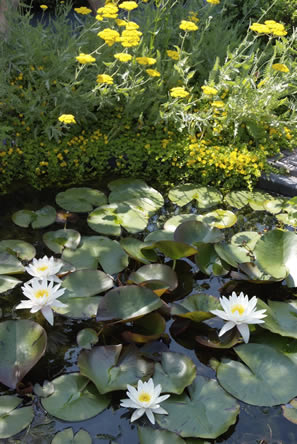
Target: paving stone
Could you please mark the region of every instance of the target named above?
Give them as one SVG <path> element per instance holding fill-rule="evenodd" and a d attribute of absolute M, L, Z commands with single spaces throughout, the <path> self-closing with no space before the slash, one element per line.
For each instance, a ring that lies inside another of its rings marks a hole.
<path fill-rule="evenodd" d="M 297 149 L 292 152 L 283 152 L 283 158 L 276 157 L 269 160 L 269 163 L 276 168 L 280 169 L 280 174 L 276 174 L 272 173 L 270 175 L 262 176 L 259 181 L 258 186 L 267 190 L 272 191 L 289 196 L 297 196 Z M 288 175 L 283 175 L 283 170 L 285 170 Z"/>

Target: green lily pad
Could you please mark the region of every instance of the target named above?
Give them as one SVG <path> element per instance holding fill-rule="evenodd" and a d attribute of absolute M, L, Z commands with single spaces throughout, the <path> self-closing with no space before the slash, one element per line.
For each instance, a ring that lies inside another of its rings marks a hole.
<path fill-rule="evenodd" d="M 218 299 L 213 296 L 206 294 L 200 293 L 202 294 L 192 294 L 188 296 L 182 301 L 178 303 L 173 303 L 171 311 L 171 315 L 189 319 L 195 322 L 200 322 L 209 319 L 215 316 L 209 310 L 220 309 L 221 305 Z"/>
<path fill-rule="evenodd" d="M 154 384 L 161 384 L 162 388 L 162 392 L 179 394 L 183 393 L 184 389 L 192 383 L 196 376 L 196 366 L 190 358 L 182 354 L 170 352 L 163 352 L 161 356 L 161 363 L 155 363 Z"/>
<path fill-rule="evenodd" d="M 82 421 L 90 418 L 102 412 L 108 405 L 110 401 L 108 397 L 99 394 L 90 380 L 77 373 L 69 373 L 71 374 L 62 375 L 52 381 L 55 390 L 53 394 L 50 396 L 41 400 L 43 408 L 50 414 L 65 421 Z"/>
<path fill-rule="evenodd" d="M 69 296 L 74 297 L 88 297 L 93 296 L 106 291 L 113 287 L 114 283 L 112 278 L 103 272 L 98 270 L 79 270 L 69 274 L 63 281 L 62 286 L 63 287 L 68 290 Z"/>
<path fill-rule="evenodd" d="M 77 342 L 79 346 L 79 347 L 90 350 L 94 344 L 95 345 L 98 341 L 98 336 L 95 330 L 90 328 L 85 328 L 81 330 L 80 330 L 78 334 L 77 335 Z"/>
<path fill-rule="evenodd" d="M 173 231 L 160 230 L 157 230 L 150 233 L 145 237 L 144 241 L 148 243 L 149 242 L 154 242 L 166 240 L 174 240 L 174 234 L 173 232 L 175 229 L 175 227 Z"/>
<path fill-rule="evenodd" d="M 297 269 L 296 265 L 297 261 L 297 235 L 292 232 L 276 229 L 265 233 L 257 243 L 254 252 L 258 265 L 267 273 L 276 279 L 282 279 L 286 278 L 287 285 L 290 287 L 297 287 Z"/>
<path fill-rule="evenodd" d="M 293 399 L 289 404 L 282 406 L 283 416 L 289 421 L 295 424 L 297 424 L 297 399 Z"/>
<path fill-rule="evenodd" d="M 75 297 L 70 291 L 58 299 L 66 305 L 66 307 L 53 307 L 53 310 L 57 313 L 70 318 L 79 319 L 88 319 L 96 317 L 97 312 L 99 304 L 102 300 L 102 296 L 80 297 Z"/>
<path fill-rule="evenodd" d="M 54 391 L 54 385 L 50 382 L 46 380 L 43 382 L 43 386 L 42 386 L 38 383 L 34 384 L 33 390 L 36 395 L 41 398 L 43 397 L 45 398 L 51 395 Z"/>
<path fill-rule="evenodd" d="M 17 408 L 23 401 L 15 396 L 5 395 L 0 397 L 0 438 L 3 439 L 8 438 L 20 432 L 24 429 L 30 424 L 33 419 L 34 415 L 33 408 L 32 406 Z"/>
<path fill-rule="evenodd" d="M 139 444 L 150 444 L 154 443 L 163 444 L 187 444 L 184 440 L 176 434 L 165 430 L 155 430 L 150 427 L 138 427 Z"/>
<path fill-rule="evenodd" d="M 239 232 L 232 236 L 231 240 L 231 244 L 234 245 L 239 246 L 243 246 L 247 249 L 251 250 L 252 251 L 254 249 L 257 242 L 260 238 L 261 236 L 258 232 L 250 231 L 246 231 L 244 232 Z"/>
<path fill-rule="evenodd" d="M 120 244 L 123 249 L 129 256 L 138 261 L 145 264 L 149 264 L 153 261 L 157 261 L 158 260 L 158 256 L 156 254 L 153 250 L 146 250 L 142 251 L 143 248 L 147 246 L 147 244 L 146 243 L 134 238 L 127 237 L 122 239 L 121 238 Z"/>
<path fill-rule="evenodd" d="M 264 202 L 264 209 L 272 214 L 277 214 L 283 211 L 286 206 L 286 199 L 282 198 L 275 198 L 271 200 L 269 200 Z"/>
<path fill-rule="evenodd" d="M 244 190 L 240 190 L 238 191 L 233 191 L 229 193 L 224 197 L 224 201 L 229 204 L 229 205 L 238 209 L 240 209 L 247 205 L 249 200 L 251 197 L 251 192 L 249 191 Z"/>
<path fill-rule="evenodd" d="M 297 227 L 297 211 L 293 212 L 287 213 L 281 213 L 277 215 L 276 216 L 277 220 L 282 223 L 293 227 Z"/>
<path fill-rule="evenodd" d="M 167 265 L 161 264 L 151 264 L 140 267 L 137 271 L 131 273 L 128 280 L 136 284 L 141 284 L 145 282 L 152 281 L 158 281 L 163 282 L 166 287 L 171 291 L 172 291 L 177 287 L 178 283 L 177 276 L 175 272 L 172 268 Z"/>
<path fill-rule="evenodd" d="M 297 302 L 293 301 L 288 301 L 284 302 L 274 301 L 269 300 L 268 305 L 264 303 L 260 298 L 257 304 L 257 308 L 262 309 L 266 309 L 266 315 L 267 315 L 264 319 L 265 322 L 260 326 L 272 332 L 286 337 L 291 337 L 297 339 Z"/>
<path fill-rule="evenodd" d="M 234 225 L 237 221 L 237 216 L 232 212 L 228 210 L 218 209 L 211 212 L 204 214 L 203 217 L 202 222 L 213 227 L 215 227 L 221 229 L 228 228 Z"/>
<path fill-rule="evenodd" d="M 0 275 L 3 274 L 17 274 L 25 272 L 25 269 L 21 262 L 13 255 L 8 253 L 0 253 Z"/>
<path fill-rule="evenodd" d="M 218 336 L 217 330 L 208 328 L 207 334 L 202 334 L 195 336 L 195 340 L 200 344 L 210 348 L 219 349 L 229 349 L 242 342 L 241 337 L 237 329 L 232 329 L 228 331 L 221 337 Z"/>
<path fill-rule="evenodd" d="M 183 223 L 179 225 L 174 234 L 174 239 L 179 242 L 183 242 L 192 245 L 198 242 L 209 243 L 215 243 L 219 242 L 224 239 L 224 235 L 220 229 L 213 227 L 211 227 L 199 221 L 189 221 Z"/>
<path fill-rule="evenodd" d="M 80 430 L 74 435 L 72 428 L 69 428 L 65 429 L 60 432 L 56 433 L 52 441 L 51 440 L 51 444 L 92 444 L 92 438 L 88 432 L 84 430 Z"/>
<path fill-rule="evenodd" d="M 0 275 L 0 293 L 3 293 L 14 288 L 19 284 L 23 282 L 13 277 L 5 275 Z"/>
<path fill-rule="evenodd" d="M 127 342 L 133 342 L 142 344 L 150 342 L 159 339 L 164 332 L 166 327 L 166 323 L 164 318 L 158 312 L 152 312 L 142 318 L 134 320 L 132 329 L 127 330 L 122 333 L 122 335 Z"/>
<path fill-rule="evenodd" d="M 265 206 L 266 202 L 271 200 L 272 196 L 268 193 L 263 192 L 259 191 L 255 191 L 251 193 L 251 194 L 248 202 L 251 208 L 255 211 L 265 211 Z"/>
<path fill-rule="evenodd" d="M 251 257 L 249 256 L 249 252 L 246 248 L 239 246 L 227 243 L 222 243 L 218 244 L 217 242 L 214 247 L 216 252 L 222 260 L 234 267 L 237 268 L 239 264 L 246 263 L 251 261 Z"/>
<path fill-rule="evenodd" d="M 65 248 L 70 248 L 68 249 L 75 250 L 78 246 L 82 237 L 78 231 L 70 229 L 59 229 L 61 230 L 52 231 L 48 232 L 43 235 L 43 241 L 48 248 L 57 254 L 61 254 Z"/>
<path fill-rule="evenodd" d="M 124 349 L 120 343 L 119 345 L 98 346 L 89 351 L 82 351 L 79 356 L 78 363 L 81 374 L 89 378 L 95 385 L 99 393 L 103 394 L 117 390 L 126 390 L 127 384 L 136 385 L 139 379 L 145 378 L 146 380 L 152 374 L 153 368 L 153 364 L 146 361 L 142 358 L 137 348 L 133 346 L 129 346 Z"/>
<path fill-rule="evenodd" d="M 297 366 L 291 359 L 275 347 L 271 345 L 250 343 L 238 346 L 234 350 L 238 356 L 243 362 L 235 361 L 228 359 L 223 360 L 217 368 L 217 377 L 221 386 L 236 398 L 249 404 L 260 406 L 273 406 L 289 402 L 293 397 L 297 395 Z M 280 381 L 286 381 L 282 385 Z"/>
<path fill-rule="evenodd" d="M 239 406 L 234 398 L 227 394 L 219 385 L 215 380 L 209 379 L 199 375 L 188 388 L 189 396 L 185 392 L 181 395 L 172 395 L 162 403 L 162 407 L 168 412 L 168 415 L 156 415 L 157 422 L 162 428 L 176 433 L 182 437 L 192 437 L 209 438 L 213 439 L 226 432 L 231 425 L 235 424 L 239 410 Z"/>
<path fill-rule="evenodd" d="M 20 240 L 3 240 L 1 241 L 0 242 L 0 252 L 5 252 L 14 255 L 18 258 L 22 260 L 30 261 L 34 258 L 36 254 L 36 250 L 34 246 L 31 244 L 27 242 Z"/>
<path fill-rule="evenodd" d="M 128 320 L 143 316 L 161 307 L 163 302 L 160 299 L 150 288 L 140 287 L 133 285 L 129 285 L 127 286 L 123 286 L 113 289 L 106 294 L 101 301 L 98 309 L 97 318 L 98 321 L 107 321 L 119 319 L 120 320 Z"/>
<path fill-rule="evenodd" d="M 11 388 L 15 388 L 17 384 L 34 366 L 38 362 L 45 352 L 47 343 L 47 336 L 45 330 L 38 324 L 29 320 L 8 320 L 0 323 L 0 354 L 1 358 L 0 365 L 0 381 L 7 386 Z"/>
<path fill-rule="evenodd" d="M 94 189 L 86 187 L 81 187 L 79 188 L 71 188 L 63 192 L 58 193 L 56 197 L 56 203 L 61 207 L 66 210 L 73 212 L 88 212 L 92 211 L 93 207 L 101 206 L 105 204 L 107 200 L 105 195 L 101 191 Z"/>
<path fill-rule="evenodd" d="M 47 205 L 39 210 L 34 211 L 26 210 L 20 210 L 12 214 L 12 218 L 13 222 L 18 226 L 27 228 L 31 224 L 32 228 L 36 229 L 37 228 L 42 228 L 50 225 L 55 222 L 56 218 L 56 212 L 55 208 L 49 205 Z"/>
<path fill-rule="evenodd" d="M 164 230 L 168 232 L 174 232 L 178 226 L 185 222 L 192 221 L 201 221 L 203 217 L 202 215 L 190 214 L 180 214 L 170 218 L 165 222 L 164 226 Z"/>
<path fill-rule="evenodd" d="M 195 257 L 195 261 L 201 271 L 205 274 L 209 275 L 213 274 L 217 276 L 226 275 L 229 271 L 229 265 L 222 261 L 215 251 L 214 244 L 200 243 L 196 243 L 197 251 Z"/>
<path fill-rule="evenodd" d="M 153 244 L 151 247 L 145 247 L 143 251 L 144 251 L 148 248 L 156 248 L 160 250 L 165 256 L 170 258 L 176 260 L 180 259 L 184 257 L 188 257 L 193 255 L 197 253 L 197 249 L 187 244 L 188 243 L 181 242 L 174 240 L 162 240 L 164 241 L 159 241 Z"/>
<path fill-rule="evenodd" d="M 194 199 L 197 201 L 198 208 L 208 208 L 212 207 L 216 205 L 222 201 L 222 195 L 216 188 L 212 187 L 198 187 L 194 184 L 183 184 L 179 185 L 170 191 L 168 195 L 169 199 L 174 203 L 180 206 L 183 206 L 190 202 Z"/>

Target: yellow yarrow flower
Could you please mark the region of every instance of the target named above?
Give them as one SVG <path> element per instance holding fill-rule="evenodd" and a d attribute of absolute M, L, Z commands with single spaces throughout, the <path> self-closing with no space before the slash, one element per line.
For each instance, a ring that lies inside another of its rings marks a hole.
<path fill-rule="evenodd" d="M 80 14 L 85 15 L 89 14 L 93 11 L 92 10 L 86 7 L 80 7 L 78 8 L 74 8 L 74 11 Z"/>
<path fill-rule="evenodd" d="M 174 60 L 179 60 L 179 52 L 177 51 L 172 50 L 168 50 L 166 51 L 168 56 Z"/>
<path fill-rule="evenodd" d="M 127 22 L 124 20 L 120 19 L 116 19 L 115 21 L 118 26 L 123 27 L 121 26 L 126 26 Z"/>
<path fill-rule="evenodd" d="M 204 85 L 206 86 L 202 86 L 201 89 L 202 89 L 204 94 L 209 95 L 215 95 L 219 92 L 218 91 L 216 88 L 208 86 Z"/>
<path fill-rule="evenodd" d="M 266 20 L 263 24 L 257 23 L 253 23 L 250 27 L 250 29 L 258 33 L 263 34 L 271 34 L 275 36 L 285 36 L 287 33 L 283 25 L 273 20 Z"/>
<path fill-rule="evenodd" d="M 119 41 L 120 35 L 118 32 L 109 28 L 105 28 L 104 30 L 100 31 L 97 35 L 104 40 L 105 40 L 105 43 L 109 46 L 111 46 L 118 41 Z"/>
<path fill-rule="evenodd" d="M 114 53 L 114 58 L 115 58 L 120 61 L 123 62 L 127 62 L 131 60 L 132 59 L 132 55 L 125 53 L 116 53 L 115 55 Z"/>
<path fill-rule="evenodd" d="M 273 64 L 272 67 L 274 70 L 282 72 L 287 73 L 289 72 L 289 68 L 284 64 L 276 63 L 278 64 Z"/>
<path fill-rule="evenodd" d="M 155 58 L 145 57 L 136 57 L 136 61 L 140 64 L 143 65 L 152 65 L 156 63 L 156 59 Z"/>
<path fill-rule="evenodd" d="M 208 3 L 216 5 L 216 4 L 220 4 L 220 0 L 206 0 L 207 2 Z"/>
<path fill-rule="evenodd" d="M 132 21 L 128 21 L 130 22 L 125 22 L 126 29 L 129 30 L 139 29 L 139 25 L 136 23 Z"/>
<path fill-rule="evenodd" d="M 66 124 L 75 123 L 76 123 L 75 118 L 72 114 L 63 114 L 57 119 L 61 122 Z"/>
<path fill-rule="evenodd" d="M 113 84 L 113 78 L 110 76 L 106 74 L 101 74 L 97 75 L 97 77 L 96 82 L 102 84 Z"/>
<path fill-rule="evenodd" d="M 118 12 L 119 10 L 117 6 L 111 3 L 107 4 L 105 6 L 98 9 L 97 10 L 97 14 L 96 19 L 102 22 L 103 18 L 112 18 L 116 19 L 118 15 Z"/>
<path fill-rule="evenodd" d="M 221 108 L 225 106 L 223 105 L 225 105 L 223 101 L 215 101 L 211 103 L 211 105 L 217 108 Z"/>
<path fill-rule="evenodd" d="M 48 6 L 43 4 L 39 6 L 41 7 L 40 8 L 44 10 L 48 9 Z"/>
<path fill-rule="evenodd" d="M 161 73 L 160 75 L 160 72 L 154 69 L 147 69 L 146 71 L 149 76 L 154 77 L 160 77 Z"/>
<path fill-rule="evenodd" d="M 140 37 L 142 34 L 140 31 L 136 30 L 129 30 L 125 29 L 126 30 L 123 30 L 120 39 L 119 37 L 119 42 L 120 40 L 122 46 L 126 47 L 130 47 L 137 46 L 140 42 Z"/>
<path fill-rule="evenodd" d="M 183 98 L 188 96 L 190 94 L 182 87 L 175 87 L 170 89 L 170 94 L 172 97 L 179 98 Z"/>
<path fill-rule="evenodd" d="M 125 1 L 119 5 L 119 8 L 124 9 L 128 11 L 130 11 L 137 8 L 138 6 L 138 4 L 134 1 Z"/>
<path fill-rule="evenodd" d="M 198 30 L 198 26 L 194 23 L 189 21 L 183 20 L 182 20 L 180 24 L 179 28 L 185 31 L 194 31 Z"/>
<path fill-rule="evenodd" d="M 88 54 L 82 53 L 80 53 L 76 58 L 77 61 L 82 64 L 86 64 L 91 63 L 96 61 L 96 59 L 92 56 Z"/>

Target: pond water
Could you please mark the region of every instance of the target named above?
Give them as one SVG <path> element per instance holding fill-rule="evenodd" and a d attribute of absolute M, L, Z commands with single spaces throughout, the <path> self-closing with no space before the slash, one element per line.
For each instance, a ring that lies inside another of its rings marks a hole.
<path fill-rule="evenodd" d="M 112 444 L 135 444 L 139 442 L 137 426 L 150 426 L 146 417 L 140 418 L 135 425 L 130 423 L 130 413 L 127 409 L 119 408 L 119 400 L 126 397 L 124 391 L 112 392 L 111 406 L 95 417 L 81 422 L 68 422 L 57 419 L 46 412 L 41 405 L 39 397 L 33 397 L 33 402 L 35 414 L 33 422 L 28 428 L 12 438 L 2 439 L 0 443 L 50 444 L 55 434 L 71 426 L 74 432 L 84 429 L 92 436 L 93 443 Z M 12 319 L 31 319 L 41 324 L 47 330 L 48 340 L 46 353 L 23 380 L 25 385 L 38 383 L 42 384 L 46 380 L 52 380 L 63 374 L 79 372 L 77 362 L 81 349 L 77 344 L 77 333 L 84 328 L 93 328 L 98 331 L 98 322 L 94 319 L 82 320 L 72 319 L 55 314 L 55 324 L 52 328 L 40 314 L 30 315 L 29 310 L 21 310 L 12 314 L 11 310 L 22 298 L 20 286 L 1 294 L 0 306 L 2 313 L 2 321 Z M 190 443 L 263 444 L 297 444 L 297 426 L 284 418 L 281 406 L 269 407 L 258 407 L 240 402 L 240 412 L 236 423 L 225 433 L 214 440 L 184 439 Z M 36 258 L 54 255 L 42 242 L 42 236 L 45 232 L 63 228 L 64 222 L 54 224 L 48 227 L 37 230 L 19 227 L 11 222 L 11 217 L 14 212 L 23 208 L 35 210 L 49 204 L 60 210 L 55 203 L 56 190 L 34 192 L 25 190 L 18 193 L 1 197 L 0 240 L 13 239 L 23 240 L 32 243 L 37 251 Z M 232 349 L 218 350 L 203 346 L 196 341 L 191 329 L 199 328 L 199 324 L 180 327 L 178 320 L 173 320 L 165 316 L 167 320 L 166 329 L 160 339 L 143 346 L 145 353 L 155 358 L 159 352 L 170 351 L 185 354 L 190 357 L 197 369 L 197 374 L 210 378 L 216 378 L 211 360 L 215 358 L 221 360 L 224 356 L 236 359 Z M 230 281 L 230 276 L 214 276 L 207 278 L 189 258 L 184 261 L 177 261 L 176 268 L 178 274 L 179 267 L 185 266 L 194 278 L 192 294 L 202 292 L 217 297 L 221 296 L 220 289 Z M 263 231 L 275 224 L 275 218 L 270 214 L 248 210 L 238 212 L 238 220 L 235 232 L 251 230 Z M 180 212 L 197 213 L 197 207 L 191 203 L 182 209 L 168 202 L 166 207 L 159 210 L 157 214 L 151 218 L 145 233 L 135 235 L 140 239 L 157 228 L 172 215 Z M 264 285 L 241 284 L 237 289 L 265 299 L 274 294 L 283 294 L 285 299 L 292 294 L 292 290 L 288 290 L 281 282 Z M 86 214 L 78 214 L 67 220 L 67 228 L 77 229 L 81 234 L 92 236 L 96 235 L 86 223 Z M 121 326 L 115 326 L 111 336 L 99 339 L 101 345 L 123 343 Z M 132 260 L 128 271 L 121 273 L 120 278 L 124 284 L 130 272 L 141 265 L 136 266 Z M 0 395 L 14 394 L 16 391 L 0 384 Z M 204 322 L 211 327 L 217 327 L 221 325 L 216 317 Z M 32 395 L 30 393 L 24 398 L 26 406 L 31 403 Z M 229 228 L 230 237 L 234 228 Z M 164 263 L 173 264 L 169 260 Z M 27 280 L 21 275 L 23 282 Z"/>

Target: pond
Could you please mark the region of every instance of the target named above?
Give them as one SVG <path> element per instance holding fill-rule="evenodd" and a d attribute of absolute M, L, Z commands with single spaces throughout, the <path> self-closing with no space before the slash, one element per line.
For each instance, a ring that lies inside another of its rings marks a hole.
<path fill-rule="evenodd" d="M 293 398 L 297 396 L 297 319 L 296 287 L 297 241 L 297 198 L 289 199 L 260 192 L 241 191 L 224 194 L 214 188 L 195 185 L 182 185 L 162 194 L 138 178 L 109 181 L 108 186 L 34 192 L 25 190 L 1 198 L 2 215 L 0 219 L 0 289 L 1 293 L 0 354 L 0 441 L 4 443 L 131 443 L 218 443 L 235 444 L 270 443 L 295 444 L 297 439 L 297 413 Z M 20 286 L 31 279 L 28 264 L 45 256 L 55 257 L 64 294 L 58 299 L 67 306 L 54 308 L 54 326 L 39 311 L 31 314 L 29 309 L 15 309 L 25 297 Z M 218 298 L 223 295 L 228 297 L 233 291 L 257 297 L 257 308 L 267 310 L 264 324 L 250 325 L 250 342 L 245 345 L 236 327 L 219 337 L 223 322 L 210 311 L 221 307 Z M 136 385 L 139 379 L 147 380 L 151 377 L 171 397 L 162 404 L 169 415 L 155 415 L 157 425 L 153 426 L 145 415 L 135 422 L 130 422 L 132 410 L 120 406 L 120 400 L 126 398 L 127 384 Z"/>

